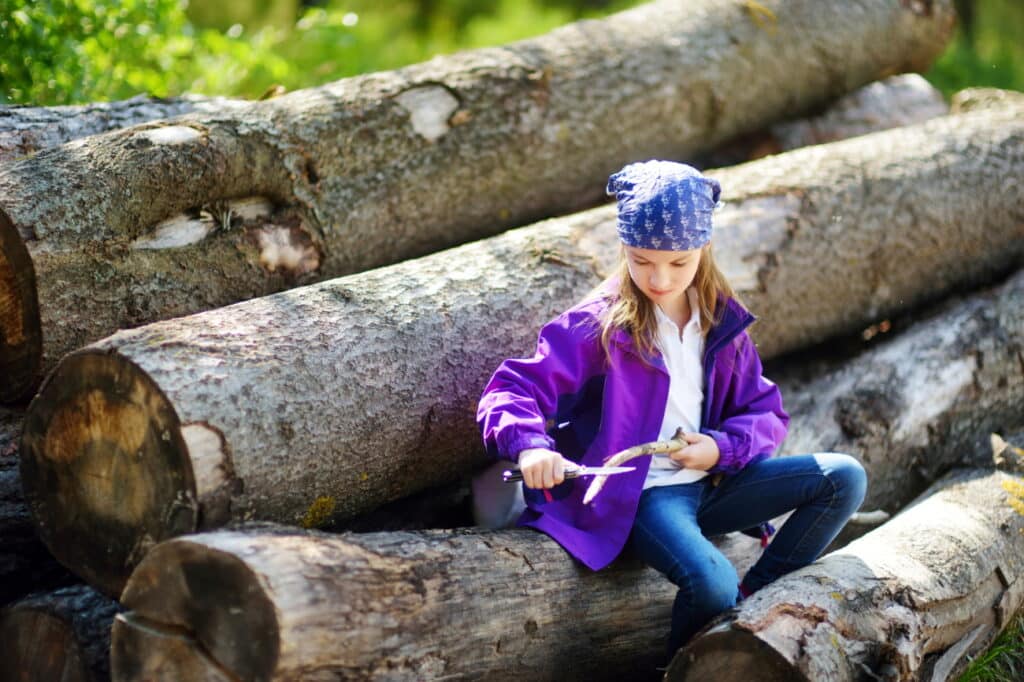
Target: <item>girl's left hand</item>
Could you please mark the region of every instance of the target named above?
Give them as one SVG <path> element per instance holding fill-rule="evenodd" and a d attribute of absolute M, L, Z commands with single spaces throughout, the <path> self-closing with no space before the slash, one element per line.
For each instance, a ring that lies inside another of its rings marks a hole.
<path fill-rule="evenodd" d="M 670 458 L 685 468 L 706 471 L 715 465 L 719 461 L 720 452 L 716 442 L 713 438 L 707 435 L 698 433 L 685 433 L 683 437 L 689 445 L 681 449 L 669 453 Z"/>

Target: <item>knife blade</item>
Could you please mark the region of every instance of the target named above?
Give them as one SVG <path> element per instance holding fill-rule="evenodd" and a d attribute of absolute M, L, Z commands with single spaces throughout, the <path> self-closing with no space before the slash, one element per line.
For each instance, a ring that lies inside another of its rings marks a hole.
<path fill-rule="evenodd" d="M 624 467 L 620 466 L 610 467 L 595 467 L 579 466 L 574 468 L 565 470 L 563 478 L 568 479 L 586 476 L 607 475 L 612 475 L 631 472 L 635 470 L 635 467 Z M 520 470 L 505 470 L 502 475 L 504 481 L 509 482 L 522 481 L 523 477 Z"/>

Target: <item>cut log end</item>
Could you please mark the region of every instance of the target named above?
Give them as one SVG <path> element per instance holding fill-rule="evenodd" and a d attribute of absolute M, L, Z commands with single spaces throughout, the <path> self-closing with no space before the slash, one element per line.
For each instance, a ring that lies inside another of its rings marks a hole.
<path fill-rule="evenodd" d="M 715 680 L 719 682 L 747 682 L 751 680 L 760 680 L 764 682 L 807 682 L 806 677 L 792 666 L 783 656 L 754 635 L 744 630 L 733 628 L 729 622 L 724 622 L 712 627 L 706 634 L 693 640 L 673 657 L 664 678 L 668 682 L 684 682 L 700 680 Z"/>
<path fill-rule="evenodd" d="M 37 523 L 41 539 L 59 561 L 93 585 L 116 598 L 130 572 L 150 546 L 161 540 L 195 530 L 198 512 L 195 480 L 178 416 L 163 393 L 142 369 L 118 354 L 87 350 L 68 355 L 49 377 L 30 406 L 25 423 L 21 454 L 21 473 L 26 499 Z"/>
<path fill-rule="evenodd" d="M 8 610 L 0 619 L 0 680 L 59 680 L 63 682 L 91 682 L 95 680 L 86 663 L 85 658 L 68 623 L 53 614 L 28 610 Z"/>
<path fill-rule="evenodd" d="M 114 626 L 112 656 L 116 679 L 149 679 L 143 676 L 119 675 L 118 671 L 149 671 L 160 665 L 167 679 L 265 679 L 276 668 L 279 652 L 278 621 L 274 605 L 262 587 L 259 577 L 239 559 L 231 554 L 182 539 L 162 544 L 151 551 L 132 575 L 122 595 L 122 603 L 132 611 L 119 617 Z"/>
<path fill-rule="evenodd" d="M 27 396 L 36 383 L 40 368 L 42 349 L 42 338 L 34 269 L 30 256 L 20 235 L 6 214 L 0 209 L 0 375 L 6 378 L 0 382 L 0 403 L 13 403 Z"/>
<path fill-rule="evenodd" d="M 224 672 L 203 652 L 194 639 L 186 633 L 153 625 L 130 614 L 119 614 L 114 621 L 112 632 L 111 665 L 112 680 L 193 680 L 197 682 L 232 682 L 237 679 Z"/>

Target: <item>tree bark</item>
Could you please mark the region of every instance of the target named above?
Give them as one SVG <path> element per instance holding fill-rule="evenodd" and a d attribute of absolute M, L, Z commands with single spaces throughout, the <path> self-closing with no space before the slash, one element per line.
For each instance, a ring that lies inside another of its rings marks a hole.
<path fill-rule="evenodd" d="M 966 470 L 953 473 L 934 486 L 917 503 L 886 524 L 844 548 L 769 585 L 697 637 L 676 655 L 666 675 L 666 680 L 832 680 L 839 682 L 868 679 L 894 681 L 955 679 L 967 656 L 978 653 L 1007 625 L 1024 602 L 1024 518 L 1009 505 L 1003 485 L 1024 487 L 1024 479 L 1001 472 Z"/>
<path fill-rule="evenodd" d="M 30 596 L 0 611 L 0 679 L 15 681 L 104 682 L 110 679 L 110 654 L 111 628 L 118 604 L 83 584 Z"/>
<path fill-rule="evenodd" d="M 424 488 L 456 479 L 484 461 L 474 417 L 478 393 L 501 358 L 530 354 L 537 328 L 611 272 L 618 245 L 610 206 L 421 259 L 119 334 L 63 360 L 28 411 L 22 456 L 24 485 L 45 542 L 60 560 L 92 584 L 116 595 L 127 572 L 154 541 L 239 517 L 314 525 L 351 516 Z M 1022 109 L 1010 107 L 942 119 L 914 127 L 782 155 L 715 174 L 736 191 L 721 216 L 715 240 L 725 272 L 754 311 L 765 316 L 754 333 L 765 356 L 865 325 L 898 308 L 974 283 L 1021 259 L 1024 186 L 1004 181 L 1024 169 Z M 108 549 L 101 553 L 85 549 L 87 536 Z"/>
<path fill-rule="evenodd" d="M 121 328 L 240 301 L 297 283 L 359 271 L 479 238 L 544 217 L 594 205 L 602 199 L 608 174 L 629 161 L 653 157 L 687 158 L 724 140 L 787 116 L 797 115 L 883 75 L 923 69 L 942 51 L 955 18 L 948 0 L 925 4 L 864 0 L 856 8 L 835 0 L 764 0 L 756 6 L 701 0 L 684 4 L 662 0 L 600 20 L 579 23 L 501 48 L 464 52 L 392 72 L 376 73 L 255 103 L 230 114 L 184 116 L 170 123 L 153 123 L 66 144 L 0 171 L 1 230 L 14 233 L 3 239 L 24 241 L 20 261 L 28 260 L 35 272 L 35 288 L 0 289 L 0 300 L 13 297 L 10 312 L 24 311 L 12 324 L 4 318 L 0 368 L 13 377 L 8 394 L 26 393 L 36 383 L 22 357 L 37 357 L 46 372 L 64 353 Z M 0 283 L 13 278 L 0 263 Z M 21 334 L 8 333 L 8 323 L 24 328 Z"/>
<path fill-rule="evenodd" d="M 822 112 L 773 125 L 764 131 L 745 135 L 700 158 L 703 166 L 725 166 L 808 145 L 824 143 L 920 122 L 948 113 L 949 109 L 941 93 L 918 74 L 910 73 L 890 77 L 871 83 L 840 97 Z M 207 115 L 230 112 L 246 105 L 244 100 L 191 95 L 169 98 L 154 98 L 140 95 L 127 100 L 75 106 L 36 107 L 28 106 L 0 106 L 0 167 L 75 139 L 195 112 Z"/>
<path fill-rule="evenodd" d="M 289 529 L 263 528 L 194 535 L 159 544 L 135 571 L 121 598 L 127 612 L 118 617 L 113 631 L 112 666 L 114 680 L 140 680 L 158 666 L 167 679 L 297 680 L 302 679 L 650 679 L 663 658 L 675 588 L 663 576 L 627 557 L 598 573 L 585 569 L 549 538 L 531 531 L 456 530 L 333 535 Z M 732 560 L 753 555 L 758 542 L 747 537 L 727 550 Z"/>
<path fill-rule="evenodd" d="M 194 95 L 185 95 L 180 97 L 162 98 L 139 96 L 123 101 L 95 103 L 85 105 L 44 107 L 26 106 L 0 106 L 0 167 L 33 155 L 40 151 L 77 139 L 161 119 L 171 118 L 194 112 L 209 115 L 220 112 L 227 113 L 243 104 L 242 100 Z"/>
<path fill-rule="evenodd" d="M 23 495 L 18 467 L 18 446 L 24 415 L 22 411 L 0 409 L 0 607 L 32 591 L 47 589 L 72 582 L 73 578 L 52 556 L 40 541 Z"/>

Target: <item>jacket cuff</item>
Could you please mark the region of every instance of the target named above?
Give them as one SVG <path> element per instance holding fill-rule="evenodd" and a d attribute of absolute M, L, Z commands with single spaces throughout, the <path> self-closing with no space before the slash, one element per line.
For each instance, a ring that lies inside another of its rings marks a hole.
<path fill-rule="evenodd" d="M 554 440 L 548 436 L 543 434 L 530 433 L 528 434 L 514 436 L 507 441 L 501 449 L 501 454 L 503 458 L 518 463 L 518 459 L 519 453 L 526 449 L 535 448 L 539 448 L 554 449 Z"/>
<path fill-rule="evenodd" d="M 719 450 L 719 458 L 715 465 L 708 469 L 709 473 L 721 473 L 730 474 L 735 473 L 741 468 L 736 460 L 736 453 L 731 439 L 725 432 L 708 429 L 702 429 L 702 433 L 711 437 L 715 440 Z"/>

